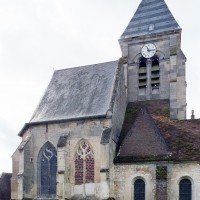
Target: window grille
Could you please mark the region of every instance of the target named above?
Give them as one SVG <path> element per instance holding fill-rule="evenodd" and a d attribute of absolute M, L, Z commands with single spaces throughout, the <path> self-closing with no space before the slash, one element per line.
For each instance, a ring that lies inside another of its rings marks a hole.
<path fill-rule="evenodd" d="M 143 180 L 141 179 L 137 179 L 134 184 L 134 200 L 145 200 L 145 184 Z"/>

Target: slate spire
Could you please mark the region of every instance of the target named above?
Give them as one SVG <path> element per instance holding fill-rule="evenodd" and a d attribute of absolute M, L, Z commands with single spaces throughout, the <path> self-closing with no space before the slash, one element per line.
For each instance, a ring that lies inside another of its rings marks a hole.
<path fill-rule="evenodd" d="M 127 38 L 140 36 L 145 35 L 152 33 L 158 33 L 168 31 L 179 30 L 181 29 L 169 9 L 164 0 L 142 0 L 136 12 L 125 30 L 120 39 L 124 39 Z"/>

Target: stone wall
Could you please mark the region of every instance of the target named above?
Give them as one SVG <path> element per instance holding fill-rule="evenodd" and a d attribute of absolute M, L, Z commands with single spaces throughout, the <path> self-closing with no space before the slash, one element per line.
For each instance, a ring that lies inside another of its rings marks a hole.
<path fill-rule="evenodd" d="M 156 180 L 156 200 L 167 200 L 167 181 L 165 180 Z"/>
<path fill-rule="evenodd" d="M 100 173 L 101 166 L 110 166 L 105 162 L 109 163 L 109 156 L 106 155 L 109 150 L 108 145 L 104 146 L 105 151 L 102 151 L 101 139 L 103 131 L 109 127 L 111 127 L 111 119 L 96 119 L 88 120 L 84 120 L 65 122 L 52 124 L 36 125 L 28 129 L 26 133 L 26 137 L 23 137 L 23 141 L 13 156 L 13 169 L 17 169 L 13 178 L 13 190 L 12 199 L 33 198 L 37 198 L 38 194 L 38 155 L 40 150 L 47 141 L 51 143 L 57 150 L 58 166 L 57 183 L 57 194 L 59 199 L 68 198 L 77 195 L 82 195 L 83 185 L 76 186 L 74 177 L 75 171 L 74 172 L 75 164 L 75 155 L 80 141 L 84 139 L 89 143 L 94 153 L 95 162 L 94 183 L 85 184 L 86 195 L 102 196 L 100 185 L 102 180 Z M 62 147 L 58 147 L 59 138 L 67 135 L 66 143 Z"/>
<path fill-rule="evenodd" d="M 200 175 L 199 177 L 200 171 L 200 167 L 199 163 L 191 163 L 187 162 L 189 163 L 170 164 L 169 163 L 168 170 L 168 200 L 177 199 L 179 199 L 179 183 L 183 178 L 187 178 L 191 181 L 192 185 L 192 200 L 199 200 L 200 198 L 200 192 L 199 194 L 200 188 Z"/>
<path fill-rule="evenodd" d="M 155 198 L 156 182 L 156 165 L 152 164 L 128 164 L 124 165 L 115 165 L 114 178 L 114 190 L 115 198 L 118 200 L 131 200 L 133 199 L 134 189 L 133 185 L 136 179 L 143 179 L 145 183 L 145 199 L 152 200 L 156 199 Z"/>
<path fill-rule="evenodd" d="M 186 119 L 186 98 L 185 65 L 186 59 L 180 48 L 181 40 L 181 31 L 170 33 L 160 33 L 157 35 L 147 36 L 129 39 L 120 40 L 120 44 L 122 51 L 123 57 L 128 57 L 128 64 L 126 68 L 127 74 L 127 90 L 128 102 L 142 101 L 154 99 L 170 99 L 170 103 L 171 107 L 170 112 L 172 119 L 180 119 L 178 120 Z M 150 61 L 147 61 L 147 71 L 150 73 L 147 73 L 147 84 L 146 88 L 139 89 L 139 81 L 138 77 L 139 71 L 139 58 L 142 56 L 140 52 L 144 44 L 153 42 L 156 46 L 157 50 L 156 54 L 159 58 L 160 75 L 159 80 L 160 82 L 159 89 L 151 87 L 150 81 L 151 77 L 150 74 L 151 70 L 151 66 Z"/>
<path fill-rule="evenodd" d="M 17 149 L 12 156 L 12 171 L 11 186 L 11 199 L 17 199 L 18 197 L 18 181 L 19 165 L 19 155 L 20 153 Z"/>
<path fill-rule="evenodd" d="M 145 195 L 146 199 L 151 200 L 172 200 L 179 199 L 179 184 L 182 179 L 186 178 L 190 180 L 192 184 L 192 200 L 200 200 L 200 194 L 199 192 L 200 188 L 200 177 L 199 175 L 200 171 L 200 167 L 199 163 L 191 162 L 171 164 L 164 163 L 164 165 L 167 169 L 167 178 L 163 177 L 159 178 L 156 175 L 157 165 L 161 163 L 150 164 L 146 164 L 142 163 L 138 164 L 126 164 L 122 165 L 122 164 L 115 165 L 114 178 L 114 197 L 118 200 L 132 200 L 134 192 L 134 183 L 136 179 L 143 179 L 145 183 Z"/>
<path fill-rule="evenodd" d="M 170 39 L 169 35 L 165 34 L 159 34 L 159 38 L 157 35 L 153 35 L 151 38 L 147 37 L 141 38 L 135 38 L 132 40 L 127 40 L 121 41 L 123 47 L 122 49 L 123 53 L 122 51 L 123 56 L 127 56 L 128 58 L 127 78 L 128 94 L 128 102 L 132 102 L 140 100 L 161 99 L 169 99 L 170 97 L 170 85 L 169 81 L 170 67 L 170 61 L 169 63 L 170 55 L 170 51 L 169 47 Z M 157 53 L 155 54 L 159 57 L 160 63 L 160 85 L 158 93 L 156 93 L 150 88 L 146 88 L 149 92 L 146 91 L 144 94 L 140 94 L 140 92 L 138 86 L 138 73 L 139 59 L 141 56 L 141 49 L 145 43 L 153 43 L 155 44 L 157 48 Z"/>
<path fill-rule="evenodd" d="M 114 196 L 114 181 L 113 183 L 114 166 L 113 161 L 116 154 L 116 145 L 118 141 L 121 131 L 124 120 L 125 113 L 127 104 L 127 100 L 125 84 L 124 65 L 124 61 L 125 60 L 121 59 L 119 61 L 118 72 L 117 74 L 115 88 L 113 100 L 113 105 L 112 124 L 112 134 L 109 146 L 109 151 L 107 154 L 107 158 L 109 158 L 109 164 L 108 169 L 109 171 L 107 179 L 107 182 L 109 182 L 109 196 Z"/>

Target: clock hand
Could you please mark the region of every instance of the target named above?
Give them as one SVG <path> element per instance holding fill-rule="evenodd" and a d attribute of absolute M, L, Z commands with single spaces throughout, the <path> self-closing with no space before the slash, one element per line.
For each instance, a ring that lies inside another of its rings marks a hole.
<path fill-rule="evenodd" d="M 148 49 L 148 51 L 155 51 L 155 49 Z"/>

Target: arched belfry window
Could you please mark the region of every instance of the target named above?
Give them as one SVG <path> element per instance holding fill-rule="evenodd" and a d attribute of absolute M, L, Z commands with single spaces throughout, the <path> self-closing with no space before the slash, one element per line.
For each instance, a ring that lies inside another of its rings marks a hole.
<path fill-rule="evenodd" d="M 142 56 L 139 60 L 139 88 L 146 88 L 147 86 L 147 62 L 146 64 L 147 60 L 143 57 Z"/>
<path fill-rule="evenodd" d="M 159 63 L 159 58 L 156 56 L 155 55 L 152 59 L 151 75 L 151 85 L 152 89 L 158 89 L 160 84 L 160 80 L 159 80 L 160 78 L 160 74 L 159 76 L 160 72 Z"/>
<path fill-rule="evenodd" d="M 94 181 L 94 155 L 93 151 L 87 141 L 83 140 L 79 145 L 76 152 L 75 159 L 75 184 L 78 185 L 88 183 L 93 183 Z"/>
<path fill-rule="evenodd" d="M 55 197 L 56 195 L 56 183 L 57 165 L 57 153 L 55 148 L 50 142 L 46 142 L 48 143 L 44 144 L 39 153 L 38 158 L 38 192 L 39 196 L 44 197 Z"/>
<path fill-rule="evenodd" d="M 179 200 L 191 200 L 192 198 L 192 185 L 190 180 L 188 179 L 182 179 L 179 184 Z"/>
<path fill-rule="evenodd" d="M 134 183 L 134 200 L 145 200 L 145 182 L 141 179 L 137 179 Z"/>
<path fill-rule="evenodd" d="M 160 73 L 159 58 L 158 56 L 154 56 L 151 58 L 147 59 L 143 57 L 139 58 L 139 67 L 138 72 L 139 90 L 141 95 L 145 95 L 146 93 L 145 87 L 146 88 L 152 89 L 152 94 L 157 94 L 158 90 L 154 90 L 157 89 L 159 89 L 160 85 Z"/>

